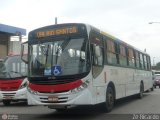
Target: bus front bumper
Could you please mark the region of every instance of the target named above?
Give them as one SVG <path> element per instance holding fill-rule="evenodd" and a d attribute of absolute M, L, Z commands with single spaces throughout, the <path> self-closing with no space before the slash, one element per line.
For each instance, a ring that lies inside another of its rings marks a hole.
<path fill-rule="evenodd" d="M 28 91 L 27 90 L 28 104 L 31 105 L 42 105 L 51 106 L 49 105 L 54 106 L 54 105 L 57 106 L 62 106 L 79 105 L 89 105 L 93 104 L 92 96 L 90 91 L 87 89 L 84 90 L 77 93 L 71 93 L 71 91 L 60 93 L 39 93 L 35 95 L 36 94 L 32 94 Z"/>
<path fill-rule="evenodd" d="M 24 89 L 20 89 L 16 91 L 0 91 L 0 100 L 27 100 L 27 95 L 26 88 L 22 88 Z"/>

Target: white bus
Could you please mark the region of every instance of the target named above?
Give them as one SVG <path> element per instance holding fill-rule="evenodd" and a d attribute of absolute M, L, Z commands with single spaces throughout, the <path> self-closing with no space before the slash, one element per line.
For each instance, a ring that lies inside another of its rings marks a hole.
<path fill-rule="evenodd" d="M 150 60 L 150 56 L 146 53 L 138 50 L 132 46 L 108 34 L 103 32 L 96 28 L 89 25 L 78 23 L 74 23 L 70 24 L 61 24 L 48 26 L 44 27 L 34 30 L 29 33 L 28 46 L 28 58 L 26 59 L 23 58 L 23 49 L 26 44 L 22 44 L 22 59 L 28 63 L 28 77 L 29 81 L 28 90 L 28 104 L 33 105 L 45 105 L 57 110 L 61 110 L 65 109 L 69 106 L 76 105 L 91 105 L 102 104 L 102 108 L 107 112 L 111 111 L 117 99 L 136 94 L 141 98 L 142 98 L 144 91 L 148 90 L 153 87 L 152 80 L 152 76 Z"/>
<path fill-rule="evenodd" d="M 10 55 L 6 57 L 5 58 L 0 64 L 0 101 L 2 101 L 4 105 L 8 106 L 12 102 L 23 101 L 27 101 L 27 96 L 26 87 L 28 83 L 27 76 L 27 64 L 26 64 L 21 60 L 21 56 L 19 55 Z"/>

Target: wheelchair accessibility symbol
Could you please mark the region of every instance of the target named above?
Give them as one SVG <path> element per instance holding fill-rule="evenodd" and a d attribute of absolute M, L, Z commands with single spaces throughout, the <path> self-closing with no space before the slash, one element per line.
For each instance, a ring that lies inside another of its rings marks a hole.
<path fill-rule="evenodd" d="M 61 72 L 61 66 L 57 65 L 56 65 L 52 67 L 52 74 L 56 76 L 61 74 L 62 70 Z"/>

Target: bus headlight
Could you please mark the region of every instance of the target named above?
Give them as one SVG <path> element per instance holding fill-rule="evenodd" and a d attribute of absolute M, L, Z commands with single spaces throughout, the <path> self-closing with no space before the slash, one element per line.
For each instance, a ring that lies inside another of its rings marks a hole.
<path fill-rule="evenodd" d="M 76 88 L 71 90 L 71 92 L 75 94 L 76 93 L 81 91 L 88 87 L 89 83 L 89 81 L 87 80 L 83 83 L 82 84 L 82 85 Z"/>
<path fill-rule="evenodd" d="M 27 85 L 27 82 L 23 83 L 22 83 L 19 89 L 23 89 L 23 88 L 27 87 L 28 83 Z"/>
<path fill-rule="evenodd" d="M 23 88 L 27 87 L 28 83 L 29 83 L 27 78 L 25 78 L 22 83 L 20 87 L 19 88 L 19 89 L 23 89 Z"/>
<path fill-rule="evenodd" d="M 28 87 L 27 86 L 27 90 L 32 94 L 37 95 L 38 93 L 38 92 L 33 90 Z"/>

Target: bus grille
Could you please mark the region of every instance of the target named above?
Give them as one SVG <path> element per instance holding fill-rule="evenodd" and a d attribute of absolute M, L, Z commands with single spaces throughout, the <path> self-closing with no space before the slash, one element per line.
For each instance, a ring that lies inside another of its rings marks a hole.
<path fill-rule="evenodd" d="M 3 97 L 3 99 L 12 99 L 15 95 L 17 93 L 2 93 Z"/>
<path fill-rule="evenodd" d="M 39 97 L 38 95 L 39 100 L 43 103 L 64 103 L 69 101 L 70 91 L 65 91 L 67 92 L 52 93 L 39 93 Z M 52 99 L 50 101 L 50 97 L 51 98 L 56 98 L 56 100 L 52 100 Z"/>

